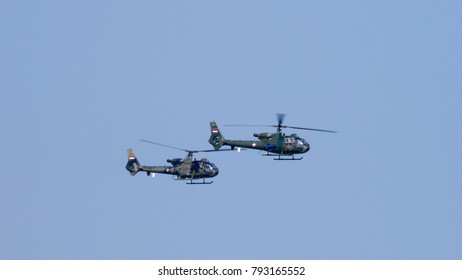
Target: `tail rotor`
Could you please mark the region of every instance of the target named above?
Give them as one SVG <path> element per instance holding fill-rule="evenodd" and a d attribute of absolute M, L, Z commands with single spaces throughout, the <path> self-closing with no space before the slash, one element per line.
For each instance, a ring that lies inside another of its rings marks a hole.
<path fill-rule="evenodd" d="M 133 150 L 131 148 L 127 150 L 128 158 L 128 160 L 126 166 L 126 170 L 129 171 L 132 176 L 136 175 L 138 171 L 142 170 L 141 169 L 141 166 L 138 160 L 135 155 Z"/>
<path fill-rule="evenodd" d="M 209 142 L 214 148 L 216 150 L 220 149 L 223 146 L 224 142 L 224 138 L 217 125 L 216 122 L 211 122 L 210 125 L 211 131 L 211 135 L 209 139 Z"/>

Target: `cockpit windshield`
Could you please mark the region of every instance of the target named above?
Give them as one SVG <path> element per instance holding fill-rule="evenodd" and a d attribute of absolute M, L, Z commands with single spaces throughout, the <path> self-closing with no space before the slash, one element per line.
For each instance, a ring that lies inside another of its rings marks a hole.
<path fill-rule="evenodd" d="M 210 171 L 213 170 L 213 165 L 209 162 L 205 162 L 204 164 L 204 168 L 206 171 Z"/>

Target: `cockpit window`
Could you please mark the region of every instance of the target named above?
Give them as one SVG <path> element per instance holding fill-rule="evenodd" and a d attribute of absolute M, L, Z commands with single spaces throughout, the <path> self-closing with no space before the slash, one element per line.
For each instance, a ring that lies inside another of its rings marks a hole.
<path fill-rule="evenodd" d="M 212 164 L 209 162 L 205 162 L 204 165 L 205 170 L 207 170 L 208 171 L 213 169 Z"/>

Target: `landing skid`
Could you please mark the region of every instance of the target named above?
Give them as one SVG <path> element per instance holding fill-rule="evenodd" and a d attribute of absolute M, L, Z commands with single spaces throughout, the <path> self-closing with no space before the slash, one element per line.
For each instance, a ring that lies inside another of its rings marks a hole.
<path fill-rule="evenodd" d="M 202 182 L 195 182 L 192 180 L 200 180 L 200 178 L 196 178 L 192 177 L 188 179 L 187 179 L 183 177 L 175 176 L 177 177 L 171 177 L 175 180 L 186 180 L 190 181 L 185 183 L 187 184 L 191 184 L 189 185 L 198 184 L 211 184 L 214 182 L 212 181 L 206 182 L 204 177 L 203 179 L 202 177 Z"/>
<path fill-rule="evenodd" d="M 302 160 L 303 158 L 304 157 L 297 158 L 296 159 L 293 155 L 292 158 L 280 158 L 282 157 L 277 158 L 273 158 L 273 160 L 291 160 L 289 161 L 296 160 Z"/>
<path fill-rule="evenodd" d="M 291 155 L 291 157 L 292 158 L 282 158 L 286 155 L 274 154 L 266 153 L 268 154 L 264 154 L 261 156 L 267 156 L 276 157 L 278 158 L 273 158 L 273 160 L 299 160 L 303 159 L 303 157 L 297 158 L 294 157 L 294 155 Z M 285 156 L 288 157 L 290 156 L 290 155 Z"/>
<path fill-rule="evenodd" d="M 212 184 L 213 182 L 214 181 L 206 182 L 204 178 L 203 181 L 204 182 L 193 182 L 193 179 L 190 180 L 192 181 L 185 183 L 188 184 Z"/>

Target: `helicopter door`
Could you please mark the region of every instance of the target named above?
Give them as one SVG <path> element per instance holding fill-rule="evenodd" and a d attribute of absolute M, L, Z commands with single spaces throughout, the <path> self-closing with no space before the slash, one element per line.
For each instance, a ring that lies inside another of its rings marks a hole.
<path fill-rule="evenodd" d="M 200 167 L 200 163 L 197 161 L 193 161 L 191 165 L 191 171 L 195 172 L 199 171 Z"/>

